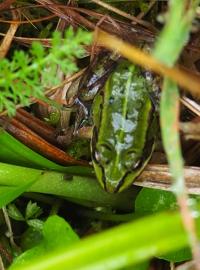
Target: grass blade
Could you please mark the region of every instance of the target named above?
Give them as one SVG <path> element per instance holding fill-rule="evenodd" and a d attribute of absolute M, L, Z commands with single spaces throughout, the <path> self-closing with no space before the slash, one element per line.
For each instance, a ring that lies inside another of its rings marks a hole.
<path fill-rule="evenodd" d="M 35 269 L 40 270 L 67 269 L 80 270 L 121 269 L 126 266 L 135 265 L 153 256 L 160 255 L 184 247 L 188 245 L 188 239 L 183 227 L 181 220 L 180 215 L 176 213 L 163 213 L 148 217 L 127 224 L 121 225 L 115 228 L 87 238 L 69 247 L 50 254 L 38 260 L 32 261 L 27 265 L 23 265 L 9 268 L 12 270 L 31 270 Z"/>

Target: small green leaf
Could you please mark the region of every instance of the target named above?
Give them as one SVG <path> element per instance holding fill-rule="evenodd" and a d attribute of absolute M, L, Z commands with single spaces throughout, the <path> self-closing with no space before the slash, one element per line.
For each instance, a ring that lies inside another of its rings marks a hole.
<path fill-rule="evenodd" d="M 191 249 L 189 248 L 184 248 L 175 252 L 171 252 L 165 255 L 161 256 L 159 256 L 159 258 L 167 261 L 176 263 L 181 262 L 187 261 L 188 260 L 192 260 L 192 256 Z"/>
<path fill-rule="evenodd" d="M 26 208 L 25 215 L 26 220 L 30 219 L 31 218 L 36 218 L 42 213 L 42 209 L 38 206 L 37 207 L 37 203 L 33 203 L 30 201 L 29 201 Z"/>
<path fill-rule="evenodd" d="M 158 189 L 142 188 L 137 197 L 135 203 L 135 209 L 136 213 L 144 214 L 148 214 L 166 210 L 176 210 L 177 208 L 177 204 L 175 195 L 172 192 L 160 190 Z"/>
<path fill-rule="evenodd" d="M 64 219 L 60 217 L 55 215 L 48 218 L 46 222 L 43 225 L 43 238 L 39 244 L 39 245 L 29 250 L 24 252 L 21 256 L 17 257 L 12 267 L 19 266 L 17 265 L 22 265 L 36 258 L 39 258 L 43 256 L 48 252 L 65 247 L 66 247 L 80 240 L 77 234 L 73 231 L 71 227 Z"/>
<path fill-rule="evenodd" d="M 23 234 L 21 238 L 21 242 L 20 245 L 23 251 L 30 249 L 40 244 L 43 238 L 42 230 L 38 230 L 32 227 L 28 227 L 28 228 Z"/>
<path fill-rule="evenodd" d="M 33 56 L 39 59 L 42 59 L 43 58 L 45 53 L 44 48 L 41 44 L 37 42 L 33 42 L 32 45 L 30 52 Z"/>
<path fill-rule="evenodd" d="M 22 214 L 16 206 L 15 204 L 9 204 L 7 208 L 7 209 L 8 214 L 12 219 L 20 221 L 24 221 L 25 220 Z"/>
<path fill-rule="evenodd" d="M 67 149 L 67 153 L 76 159 L 80 159 L 84 157 L 88 158 L 86 159 L 90 158 L 91 155 L 90 150 L 90 144 L 89 140 L 83 139 L 78 139 L 80 140 L 75 140 L 71 143 Z"/>
<path fill-rule="evenodd" d="M 27 224 L 31 227 L 35 228 L 35 229 L 40 231 L 41 230 L 43 229 L 44 222 L 42 220 L 38 219 L 31 219 L 27 221 Z"/>
<path fill-rule="evenodd" d="M 13 115 L 16 110 L 16 104 L 20 104 L 26 106 L 30 104 L 30 97 L 44 98 L 44 87 L 52 87 L 60 83 L 60 79 L 57 75 L 56 77 L 58 65 L 66 75 L 77 70 L 77 67 L 74 59 L 83 55 L 84 49 L 81 45 L 88 44 L 91 40 L 91 34 L 83 31 L 73 31 L 73 29 L 69 27 L 63 39 L 62 35 L 58 32 L 54 32 L 52 40 L 52 46 L 48 49 L 44 49 L 42 45 L 37 43 L 33 43 L 30 51 L 26 53 L 23 51 L 15 51 L 14 55 L 11 61 L 7 59 L 0 59 L 0 111 L 7 109 L 9 115 Z M 23 91 L 25 84 L 26 86 L 26 91 Z"/>
<path fill-rule="evenodd" d="M 45 239 L 46 244 L 50 250 L 55 248 L 56 247 L 66 246 L 78 241 L 79 239 L 78 235 L 73 231 L 71 227 L 64 219 L 60 217 L 55 215 L 48 218 L 44 225 L 44 229 L 43 232 Z"/>
<path fill-rule="evenodd" d="M 119 269 L 122 270 L 149 270 L 149 261 L 144 262 L 133 266 L 131 266 L 126 267 Z"/>

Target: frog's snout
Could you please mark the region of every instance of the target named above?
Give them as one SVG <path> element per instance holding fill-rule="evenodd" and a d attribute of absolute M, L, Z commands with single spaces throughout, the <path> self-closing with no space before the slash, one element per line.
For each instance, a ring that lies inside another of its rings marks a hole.
<path fill-rule="evenodd" d="M 110 182 L 106 182 L 104 185 L 104 189 L 109 193 L 117 193 L 119 190 L 121 185 L 120 182 L 112 181 L 108 181 Z"/>

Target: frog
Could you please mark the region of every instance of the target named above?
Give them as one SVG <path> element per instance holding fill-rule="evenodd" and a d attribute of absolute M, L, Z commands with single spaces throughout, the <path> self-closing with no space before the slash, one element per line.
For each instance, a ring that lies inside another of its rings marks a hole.
<path fill-rule="evenodd" d="M 107 80 L 104 87 L 98 92 L 93 101 L 92 110 L 93 128 L 91 142 L 91 154 L 92 162 L 98 181 L 105 191 L 112 193 L 120 192 L 128 188 L 142 171 L 150 159 L 154 149 L 158 123 L 156 109 L 151 97 L 152 85 L 152 79 L 145 77 L 141 68 L 131 63 L 127 60 L 123 59 L 118 64 Z"/>

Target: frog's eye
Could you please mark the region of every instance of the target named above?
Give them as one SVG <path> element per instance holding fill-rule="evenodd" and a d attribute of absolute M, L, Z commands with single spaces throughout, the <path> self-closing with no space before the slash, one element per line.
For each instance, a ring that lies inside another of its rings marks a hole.
<path fill-rule="evenodd" d="M 140 168 L 141 162 L 142 161 L 138 159 L 133 165 L 132 168 L 132 170 L 136 170 L 136 169 Z"/>
<path fill-rule="evenodd" d="M 113 152 L 111 146 L 110 146 L 106 144 L 101 144 L 98 146 L 98 150 L 97 154 L 98 156 L 98 161 L 101 162 L 101 163 L 106 165 L 109 164 L 112 158 Z"/>

